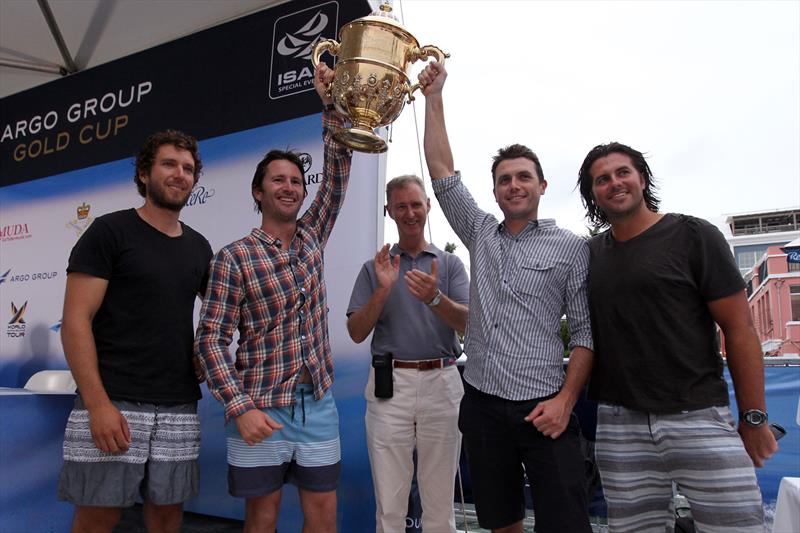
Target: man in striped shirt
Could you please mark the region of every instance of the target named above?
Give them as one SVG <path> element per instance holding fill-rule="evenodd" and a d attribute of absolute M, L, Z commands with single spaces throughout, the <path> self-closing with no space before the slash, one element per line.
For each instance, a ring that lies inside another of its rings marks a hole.
<path fill-rule="evenodd" d="M 446 72 L 443 65 L 433 62 L 419 76 L 426 98 L 425 153 L 436 196 L 451 226 L 471 253 L 470 305 L 465 351 L 469 357 L 464 374 L 466 383 L 459 421 L 467 452 L 479 524 L 496 532 L 521 532 L 525 511 L 523 485 L 525 473 L 530 481 L 537 532 L 590 532 L 584 478 L 584 462 L 579 443 L 579 427 L 572 409 L 591 369 L 593 354 L 586 290 L 588 251 L 586 241 L 556 226 L 554 220 L 538 219 L 538 203 L 547 186 L 537 155 L 522 145 L 513 145 L 499 151 L 492 168 L 494 196 L 504 216 L 502 223 L 479 208 L 455 170 L 445 126 L 442 91 Z M 570 363 L 564 376 L 560 320 L 566 311 L 570 335 Z"/>
<path fill-rule="evenodd" d="M 209 390 L 225 407 L 230 494 L 246 499 L 245 531 L 275 531 L 283 483 L 297 484 L 307 529 L 316 532 L 335 532 L 336 514 L 336 490 L 340 469 L 338 415 L 330 389 L 334 375 L 328 332 L 326 291 L 323 273 L 323 251 L 344 200 L 351 163 L 351 151 L 333 141 L 331 128 L 343 125 L 325 88 L 333 80 L 333 72 L 321 62 L 315 73 L 314 84 L 323 102 L 324 178 L 310 207 L 298 220 L 297 216 L 306 194 L 302 162 L 294 152 L 270 151 L 257 166 L 252 185 L 252 195 L 263 222 L 251 234 L 221 249 L 212 260 L 209 283 L 194 346 L 207 370 Z M 229 361 L 228 348 L 237 329 L 240 337 L 234 364 Z"/>

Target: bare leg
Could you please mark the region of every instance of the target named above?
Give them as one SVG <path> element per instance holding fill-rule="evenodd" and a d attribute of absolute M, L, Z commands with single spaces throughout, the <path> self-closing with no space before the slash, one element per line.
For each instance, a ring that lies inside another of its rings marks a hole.
<path fill-rule="evenodd" d="M 244 533 L 274 533 L 276 528 L 282 493 L 280 489 L 266 495 L 254 498 L 247 498 L 245 508 L 245 518 Z"/>
<path fill-rule="evenodd" d="M 303 533 L 336 533 L 336 511 L 337 503 L 335 491 L 323 492 L 313 492 L 300 489 L 299 491 L 300 501 L 304 516 L 304 520 Z"/>
<path fill-rule="evenodd" d="M 147 500 L 144 503 L 143 512 L 144 522 L 148 533 L 180 533 L 182 518 L 182 504 L 164 505 L 157 505 Z"/>
<path fill-rule="evenodd" d="M 121 508 L 111 507 L 102 507 L 76 506 L 73 520 L 72 529 L 72 533 L 110 533 L 121 517 Z"/>

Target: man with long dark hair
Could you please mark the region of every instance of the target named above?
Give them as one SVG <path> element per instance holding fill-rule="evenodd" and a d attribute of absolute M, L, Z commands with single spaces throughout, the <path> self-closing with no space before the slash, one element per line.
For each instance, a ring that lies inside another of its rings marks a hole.
<path fill-rule="evenodd" d="M 769 429 L 765 409 L 762 351 L 752 322 L 740 272 L 721 233 L 710 222 L 686 215 L 660 213 L 652 174 L 642 152 L 617 142 L 593 147 L 580 167 L 578 184 L 590 223 L 611 228 L 590 241 L 589 295 L 596 355 L 589 390 L 590 398 L 599 402 L 596 454 L 608 507 L 610 531 L 663 531 L 670 528 L 675 516 L 670 509 L 673 482 L 689 501 L 698 531 L 764 532 L 761 497 L 753 466 L 759 466 L 778 449 Z M 738 428 L 732 417 L 714 323 L 723 331 L 739 410 Z"/>

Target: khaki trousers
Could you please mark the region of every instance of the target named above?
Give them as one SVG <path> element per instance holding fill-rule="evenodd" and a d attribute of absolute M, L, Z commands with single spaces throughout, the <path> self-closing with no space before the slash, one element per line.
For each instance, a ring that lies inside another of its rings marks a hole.
<path fill-rule="evenodd" d="M 409 492 L 413 474 L 412 450 L 417 449 L 417 478 L 423 511 L 422 524 L 424 533 L 451 533 L 455 531 L 455 521 L 453 509 L 455 476 L 460 453 L 461 435 L 458 429 L 458 411 L 464 388 L 457 368 L 453 365 L 442 369 L 420 371 L 413 369 L 393 369 L 394 396 L 389 399 L 376 399 L 374 395 L 374 371 L 371 370 L 365 392 L 367 407 L 365 418 L 367 444 L 375 492 L 376 508 L 376 532 L 381 533 L 401 533 L 405 531 Z"/>

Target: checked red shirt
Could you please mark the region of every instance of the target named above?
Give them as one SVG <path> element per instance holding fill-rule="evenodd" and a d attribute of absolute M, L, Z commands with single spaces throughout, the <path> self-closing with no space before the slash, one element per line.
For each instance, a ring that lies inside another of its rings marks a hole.
<path fill-rule="evenodd" d="M 208 377 L 208 389 L 224 405 L 226 420 L 237 417 L 250 409 L 288 406 L 294 403 L 294 391 L 304 364 L 312 376 L 315 399 L 321 399 L 333 381 L 333 365 L 328 331 L 326 289 L 323 273 L 323 250 L 344 200 L 351 164 L 351 152 L 332 139 L 331 126 L 341 126 L 341 119 L 331 110 L 323 112 L 324 178 L 311 205 L 297 222 L 297 230 L 288 250 L 282 249 L 276 238 L 259 228 L 253 229 L 251 234 L 224 247 L 212 258 L 208 286 L 195 339 L 195 350 Z M 237 329 L 239 333 L 239 343 L 234 362 L 230 357 L 228 348 Z"/>

